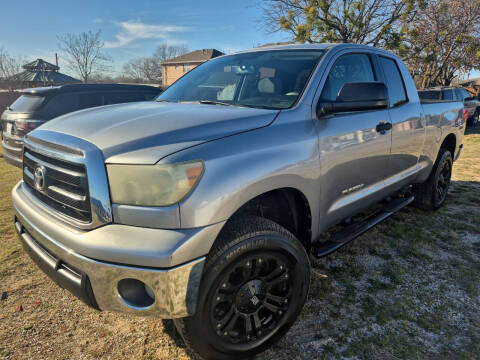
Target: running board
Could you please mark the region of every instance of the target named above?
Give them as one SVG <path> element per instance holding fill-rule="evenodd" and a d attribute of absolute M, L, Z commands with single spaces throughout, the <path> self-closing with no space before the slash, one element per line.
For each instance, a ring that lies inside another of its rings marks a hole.
<path fill-rule="evenodd" d="M 325 242 L 312 247 L 311 252 L 316 258 L 320 258 L 329 255 L 342 247 L 374 226 L 408 205 L 414 200 L 414 195 L 407 198 L 398 198 L 388 203 L 381 211 L 362 221 L 352 223 L 335 233 Z"/>

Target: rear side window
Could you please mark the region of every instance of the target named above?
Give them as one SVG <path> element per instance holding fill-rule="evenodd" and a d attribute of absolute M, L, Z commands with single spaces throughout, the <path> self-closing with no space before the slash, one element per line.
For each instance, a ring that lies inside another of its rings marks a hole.
<path fill-rule="evenodd" d="M 383 68 L 390 101 L 390 104 L 392 107 L 400 105 L 407 102 L 407 97 L 402 77 L 395 61 L 391 59 L 383 57 L 380 57 L 381 64 Z"/>
<path fill-rule="evenodd" d="M 440 100 L 441 95 L 441 91 L 427 90 L 425 91 L 419 91 L 418 93 L 421 100 Z"/>
<path fill-rule="evenodd" d="M 358 82 L 372 82 L 376 80 L 371 62 L 369 56 L 365 54 L 348 54 L 340 57 L 336 62 L 330 71 L 320 99 L 335 102 L 339 93 L 345 83 Z"/>
<path fill-rule="evenodd" d="M 57 117 L 64 114 L 78 110 L 79 108 L 78 94 L 62 94 L 52 98 L 47 104 L 47 109 L 46 107 L 47 115 L 51 118 Z"/>
<path fill-rule="evenodd" d="M 457 99 L 459 100 L 463 100 L 472 96 L 465 90 L 463 89 L 457 89 L 456 91 L 457 95 Z"/>
<path fill-rule="evenodd" d="M 120 93 L 108 93 L 104 95 L 105 99 L 105 105 L 121 103 L 141 101 L 150 100 L 156 95 L 152 93 L 134 92 L 122 92 Z"/>
<path fill-rule="evenodd" d="M 455 97 L 453 89 L 448 89 L 446 90 L 442 90 L 443 98 L 443 100 L 455 100 Z"/>
<path fill-rule="evenodd" d="M 42 96 L 26 95 L 22 95 L 9 107 L 13 110 L 11 111 L 20 112 L 27 112 L 25 113 L 32 112 L 38 110 L 46 98 Z"/>
<path fill-rule="evenodd" d="M 83 109 L 93 107 L 102 106 L 103 104 L 103 94 L 99 93 L 88 93 L 84 94 L 80 94 L 79 97 L 79 109 Z"/>

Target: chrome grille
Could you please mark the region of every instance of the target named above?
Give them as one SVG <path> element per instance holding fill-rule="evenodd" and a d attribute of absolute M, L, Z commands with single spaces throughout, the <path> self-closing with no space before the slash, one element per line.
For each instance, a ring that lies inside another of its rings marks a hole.
<path fill-rule="evenodd" d="M 87 172 L 84 164 L 76 163 L 48 156 L 32 149 L 27 146 L 24 147 L 23 164 L 23 179 L 31 191 L 34 196 L 47 205 L 58 211 L 74 219 L 88 224 L 92 219 Z M 41 187 L 35 181 L 35 172 L 41 168 L 42 170 L 42 176 L 43 182 Z"/>

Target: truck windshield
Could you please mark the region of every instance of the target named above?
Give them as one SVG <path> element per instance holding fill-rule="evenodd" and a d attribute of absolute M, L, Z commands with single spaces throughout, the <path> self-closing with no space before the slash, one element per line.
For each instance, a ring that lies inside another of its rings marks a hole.
<path fill-rule="evenodd" d="M 10 107 L 11 110 L 15 112 L 26 112 L 24 113 L 32 112 L 38 109 L 43 102 L 45 98 L 42 96 L 25 95 L 21 95 L 16 101 L 14 101 Z"/>
<path fill-rule="evenodd" d="M 221 57 L 211 60 L 189 72 L 166 90 L 158 97 L 156 101 L 177 102 L 189 102 L 209 104 L 240 106 L 271 109 L 285 109 L 293 106 L 303 91 L 316 65 L 324 54 L 324 50 L 275 50 L 271 51 L 262 51 L 238 54 Z"/>

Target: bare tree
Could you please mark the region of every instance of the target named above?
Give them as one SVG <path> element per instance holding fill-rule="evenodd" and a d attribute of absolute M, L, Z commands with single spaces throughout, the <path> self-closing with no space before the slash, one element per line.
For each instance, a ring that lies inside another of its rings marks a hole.
<path fill-rule="evenodd" d="M 23 70 L 22 67 L 23 60 L 19 57 L 15 57 L 10 55 L 4 48 L 0 48 L 0 87 L 7 89 L 15 89 L 19 84 L 19 80 L 13 76 L 19 73 Z"/>
<path fill-rule="evenodd" d="M 419 12 L 415 20 L 405 24 L 408 29 L 398 52 L 414 75 L 416 83 L 421 87 L 429 87 L 439 85 L 449 85 L 453 79 L 461 74 L 465 74 L 474 69 L 480 69 L 480 24 L 478 20 L 480 16 L 480 0 L 429 0 L 428 4 L 424 10 Z"/>
<path fill-rule="evenodd" d="M 270 32 L 283 31 L 290 33 L 295 41 L 312 43 L 331 42 L 358 43 L 376 46 L 384 46 L 388 43 L 397 43 L 402 34 L 401 21 L 414 16 L 416 7 L 414 5 L 421 0 L 263 0 L 260 5 L 263 11 L 263 22 Z"/>
<path fill-rule="evenodd" d="M 163 43 L 157 47 L 155 52 L 152 57 L 159 59 L 163 62 L 164 61 L 184 54 L 188 52 L 188 47 L 183 45 L 181 46 L 168 45 L 168 43 Z"/>
<path fill-rule="evenodd" d="M 133 59 L 127 62 L 123 67 L 123 72 L 125 76 L 131 79 L 136 82 L 140 83 L 144 82 L 161 84 L 162 80 L 162 67 L 161 60 L 155 57 L 143 57 L 141 58 Z"/>
<path fill-rule="evenodd" d="M 168 45 L 167 43 L 163 43 L 157 47 L 153 55 L 148 57 L 135 58 L 127 62 L 123 67 L 123 76 L 131 81 L 139 83 L 144 82 L 153 83 L 162 84 L 162 63 L 167 60 L 184 54 L 188 52 L 188 48 L 185 46 L 178 46 Z"/>
<path fill-rule="evenodd" d="M 108 68 L 108 63 L 111 60 L 103 53 L 102 49 L 104 45 L 103 41 L 100 38 L 101 32 L 100 30 L 96 32 L 89 31 L 81 33 L 77 35 L 69 33 L 63 36 L 58 36 L 59 44 L 60 49 L 65 53 L 69 67 L 77 73 L 84 83 L 87 83 L 91 74 L 104 71 Z"/>

